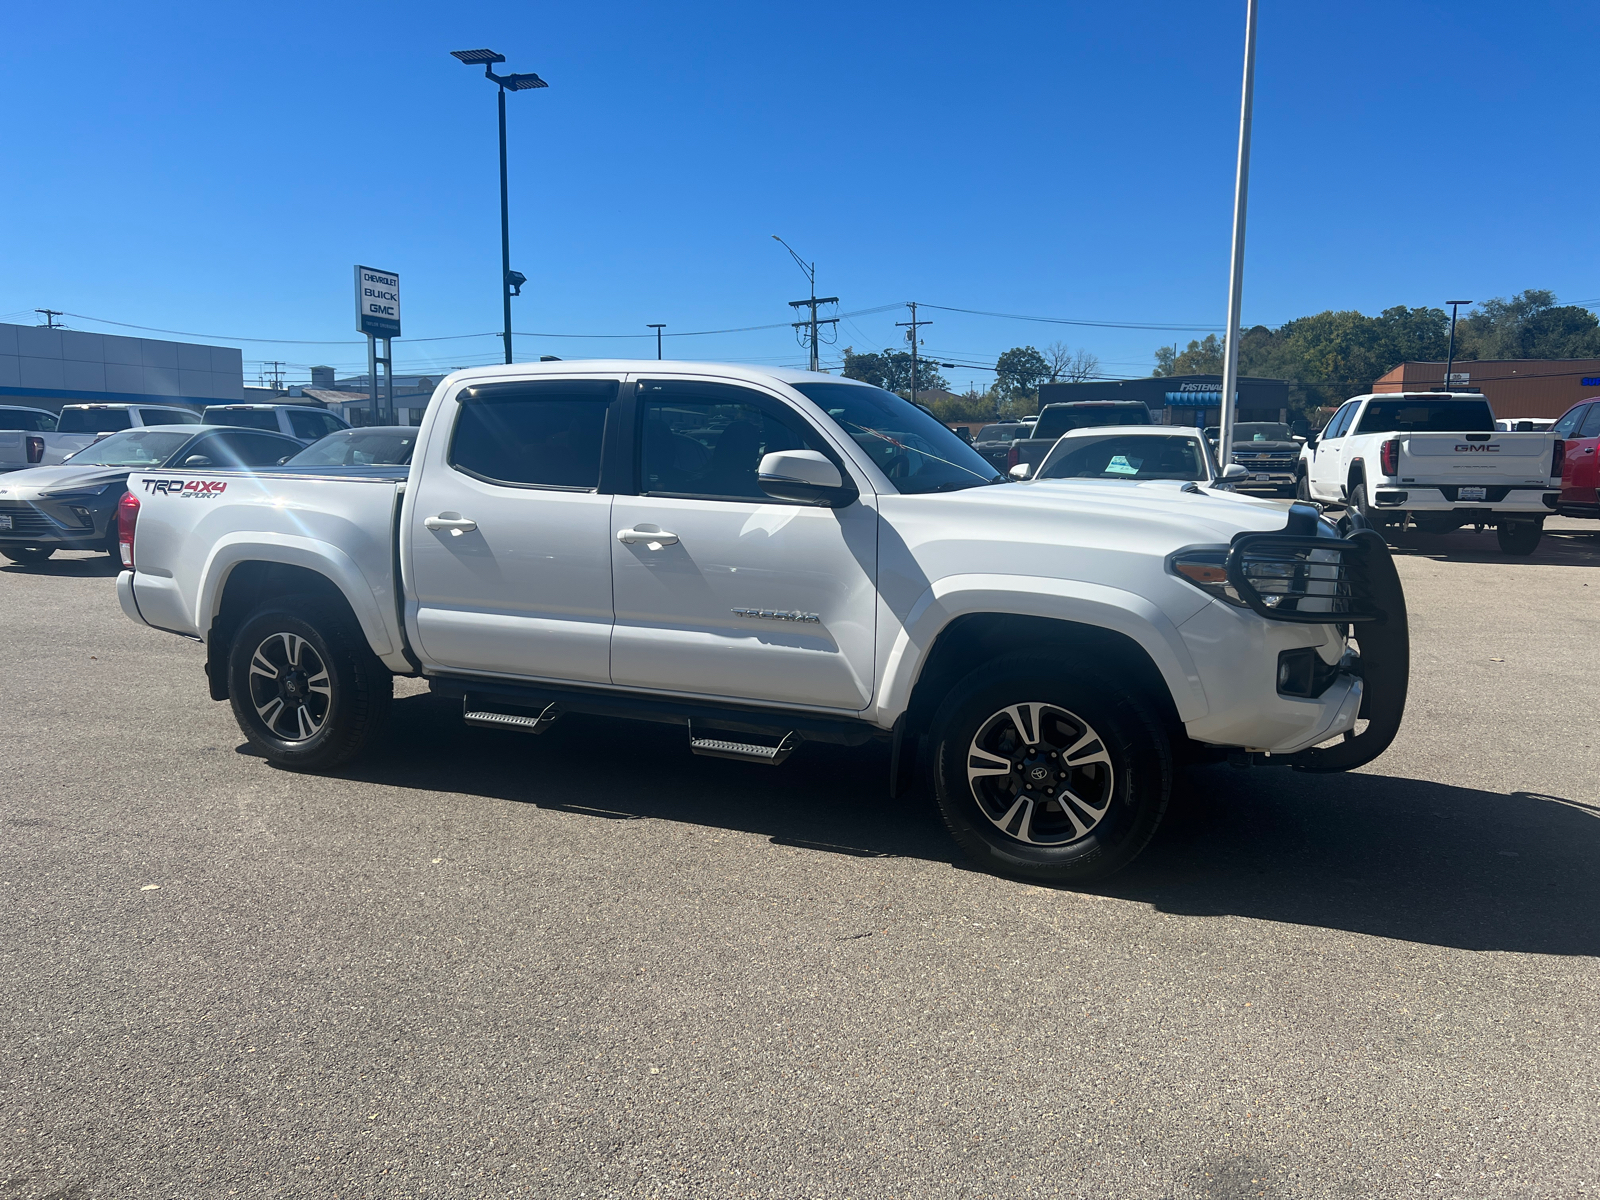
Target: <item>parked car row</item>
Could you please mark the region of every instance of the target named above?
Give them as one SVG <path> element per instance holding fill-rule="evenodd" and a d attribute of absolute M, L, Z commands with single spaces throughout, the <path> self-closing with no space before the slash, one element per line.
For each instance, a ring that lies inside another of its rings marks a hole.
<path fill-rule="evenodd" d="M 77 451 L 60 464 L 19 470 L 0 477 L 0 555 L 15 562 L 43 562 L 62 549 L 99 550 L 118 555 L 116 511 L 132 471 L 149 468 L 238 471 L 271 468 L 288 471 L 303 469 L 327 470 L 334 463 L 346 474 L 359 474 L 376 466 L 408 463 L 415 431 L 405 427 L 374 427 L 334 432 L 307 447 L 300 440 L 278 432 L 190 422 L 185 424 L 141 425 L 110 434 Z"/>
<path fill-rule="evenodd" d="M 0 406 L 0 472 L 58 464 L 103 436 L 126 430 L 192 423 L 252 428 L 282 433 L 305 445 L 349 425 L 334 414 L 306 405 L 272 404 L 234 404 L 209 406 L 201 411 L 186 406 L 136 403 L 86 403 L 65 405 L 59 415 L 43 409 L 19 406 Z"/>

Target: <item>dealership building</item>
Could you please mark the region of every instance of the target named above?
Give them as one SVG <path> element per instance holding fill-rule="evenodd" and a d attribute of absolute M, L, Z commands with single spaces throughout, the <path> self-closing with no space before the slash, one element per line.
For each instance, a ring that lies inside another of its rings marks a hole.
<path fill-rule="evenodd" d="M 1451 366 L 1451 389 L 1482 392 L 1498 418 L 1558 418 L 1579 401 L 1600 395 L 1600 359 L 1560 360 L 1456 360 Z M 1374 393 L 1435 390 L 1444 387 L 1445 362 L 1406 362 L 1386 373 L 1373 386 Z"/>
<path fill-rule="evenodd" d="M 210 404 L 244 401 L 242 354 L 240 349 L 47 327 L 0 324 L 0 404 L 39 408 L 58 413 L 65 404 L 121 402 L 177 404 L 199 410 Z"/>
<path fill-rule="evenodd" d="M 1176 375 L 1127 380 L 1106 380 L 1075 383 L 1047 383 L 1039 386 L 1039 407 L 1052 403 L 1101 400 L 1137 400 L 1146 404 L 1156 424 L 1210 427 L 1219 424 L 1223 382 L 1221 375 Z M 1238 420 L 1288 422 L 1288 381 L 1262 378 L 1239 378 L 1236 391 Z"/>

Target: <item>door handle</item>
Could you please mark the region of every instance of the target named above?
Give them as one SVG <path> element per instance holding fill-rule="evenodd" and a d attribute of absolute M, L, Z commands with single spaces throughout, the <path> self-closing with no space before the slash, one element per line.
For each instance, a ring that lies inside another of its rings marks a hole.
<path fill-rule="evenodd" d="M 1588 448 L 1584 449 L 1583 454 L 1595 454 L 1595 448 L 1593 447 Z"/>
<path fill-rule="evenodd" d="M 426 529 L 432 531 L 449 530 L 452 536 L 459 536 L 465 532 L 475 531 L 477 527 L 476 522 L 470 519 L 461 518 L 458 514 L 439 514 L 441 515 L 425 518 L 423 523 Z"/>
<path fill-rule="evenodd" d="M 677 544 L 679 540 L 677 535 L 654 526 L 641 526 L 633 528 L 619 530 L 616 535 L 618 542 L 630 545 L 640 542 L 646 543 L 648 549 L 659 550 L 665 546 Z"/>

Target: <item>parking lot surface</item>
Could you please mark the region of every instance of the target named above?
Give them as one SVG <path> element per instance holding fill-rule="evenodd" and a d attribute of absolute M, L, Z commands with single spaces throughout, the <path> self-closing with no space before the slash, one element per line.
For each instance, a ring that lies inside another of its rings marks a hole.
<path fill-rule="evenodd" d="M 0 1197 L 17 1198 L 277 1196 L 822 1197 L 1577 1197 L 1600 1191 L 1600 734 L 1600 535 L 1595 524 L 1556 520 L 1531 561 L 1502 558 L 1490 532 L 1420 540 L 1396 550 L 1412 614 L 1413 678 L 1405 728 L 1385 757 L 1347 777 L 1208 767 L 1185 778 L 1166 827 L 1136 866 L 1092 892 L 1056 891 L 976 873 L 956 860 L 929 803 L 888 801 L 886 753 L 811 745 L 778 770 L 691 756 L 681 730 L 568 716 L 540 737 L 462 727 L 457 709 L 402 680 L 388 752 L 333 779 L 287 774 L 248 754 L 227 706 L 206 699 L 200 646 L 125 621 L 107 557 L 82 553 L 0 570 L 0 682 L 7 717 L 0 745 L 0 1022 Z"/>

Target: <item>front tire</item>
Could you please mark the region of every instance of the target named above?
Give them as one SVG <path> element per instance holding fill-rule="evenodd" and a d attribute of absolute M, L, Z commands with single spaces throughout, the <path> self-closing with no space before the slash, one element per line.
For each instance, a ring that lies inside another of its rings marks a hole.
<path fill-rule="evenodd" d="M 1497 525 L 1496 530 L 1497 541 L 1501 551 L 1507 555 L 1526 556 L 1533 553 L 1542 539 L 1543 521 L 1520 521 L 1518 522 L 1504 522 Z"/>
<path fill-rule="evenodd" d="M 393 692 L 393 677 L 374 656 L 351 620 L 308 597 L 287 597 L 250 617 L 235 635 L 229 659 L 229 697 L 237 722 L 251 744 L 276 765 L 299 771 L 327 772 L 353 759 L 379 741 L 386 726 Z"/>
<path fill-rule="evenodd" d="M 41 563 L 50 559 L 55 552 L 55 547 L 15 546 L 0 547 L 0 555 L 15 563 Z"/>
<path fill-rule="evenodd" d="M 1301 501 L 1308 502 L 1312 501 L 1308 477 L 1305 473 L 1301 473 L 1297 477 L 1294 489 L 1294 496 Z"/>
<path fill-rule="evenodd" d="M 1150 841 L 1166 810 L 1171 788 L 1171 752 L 1167 735 L 1144 697 L 1068 660 L 1013 654 L 974 671 L 952 689 L 932 724 L 936 800 L 945 824 L 958 844 L 981 866 L 994 872 L 1063 886 L 1100 879 L 1128 865 Z"/>

